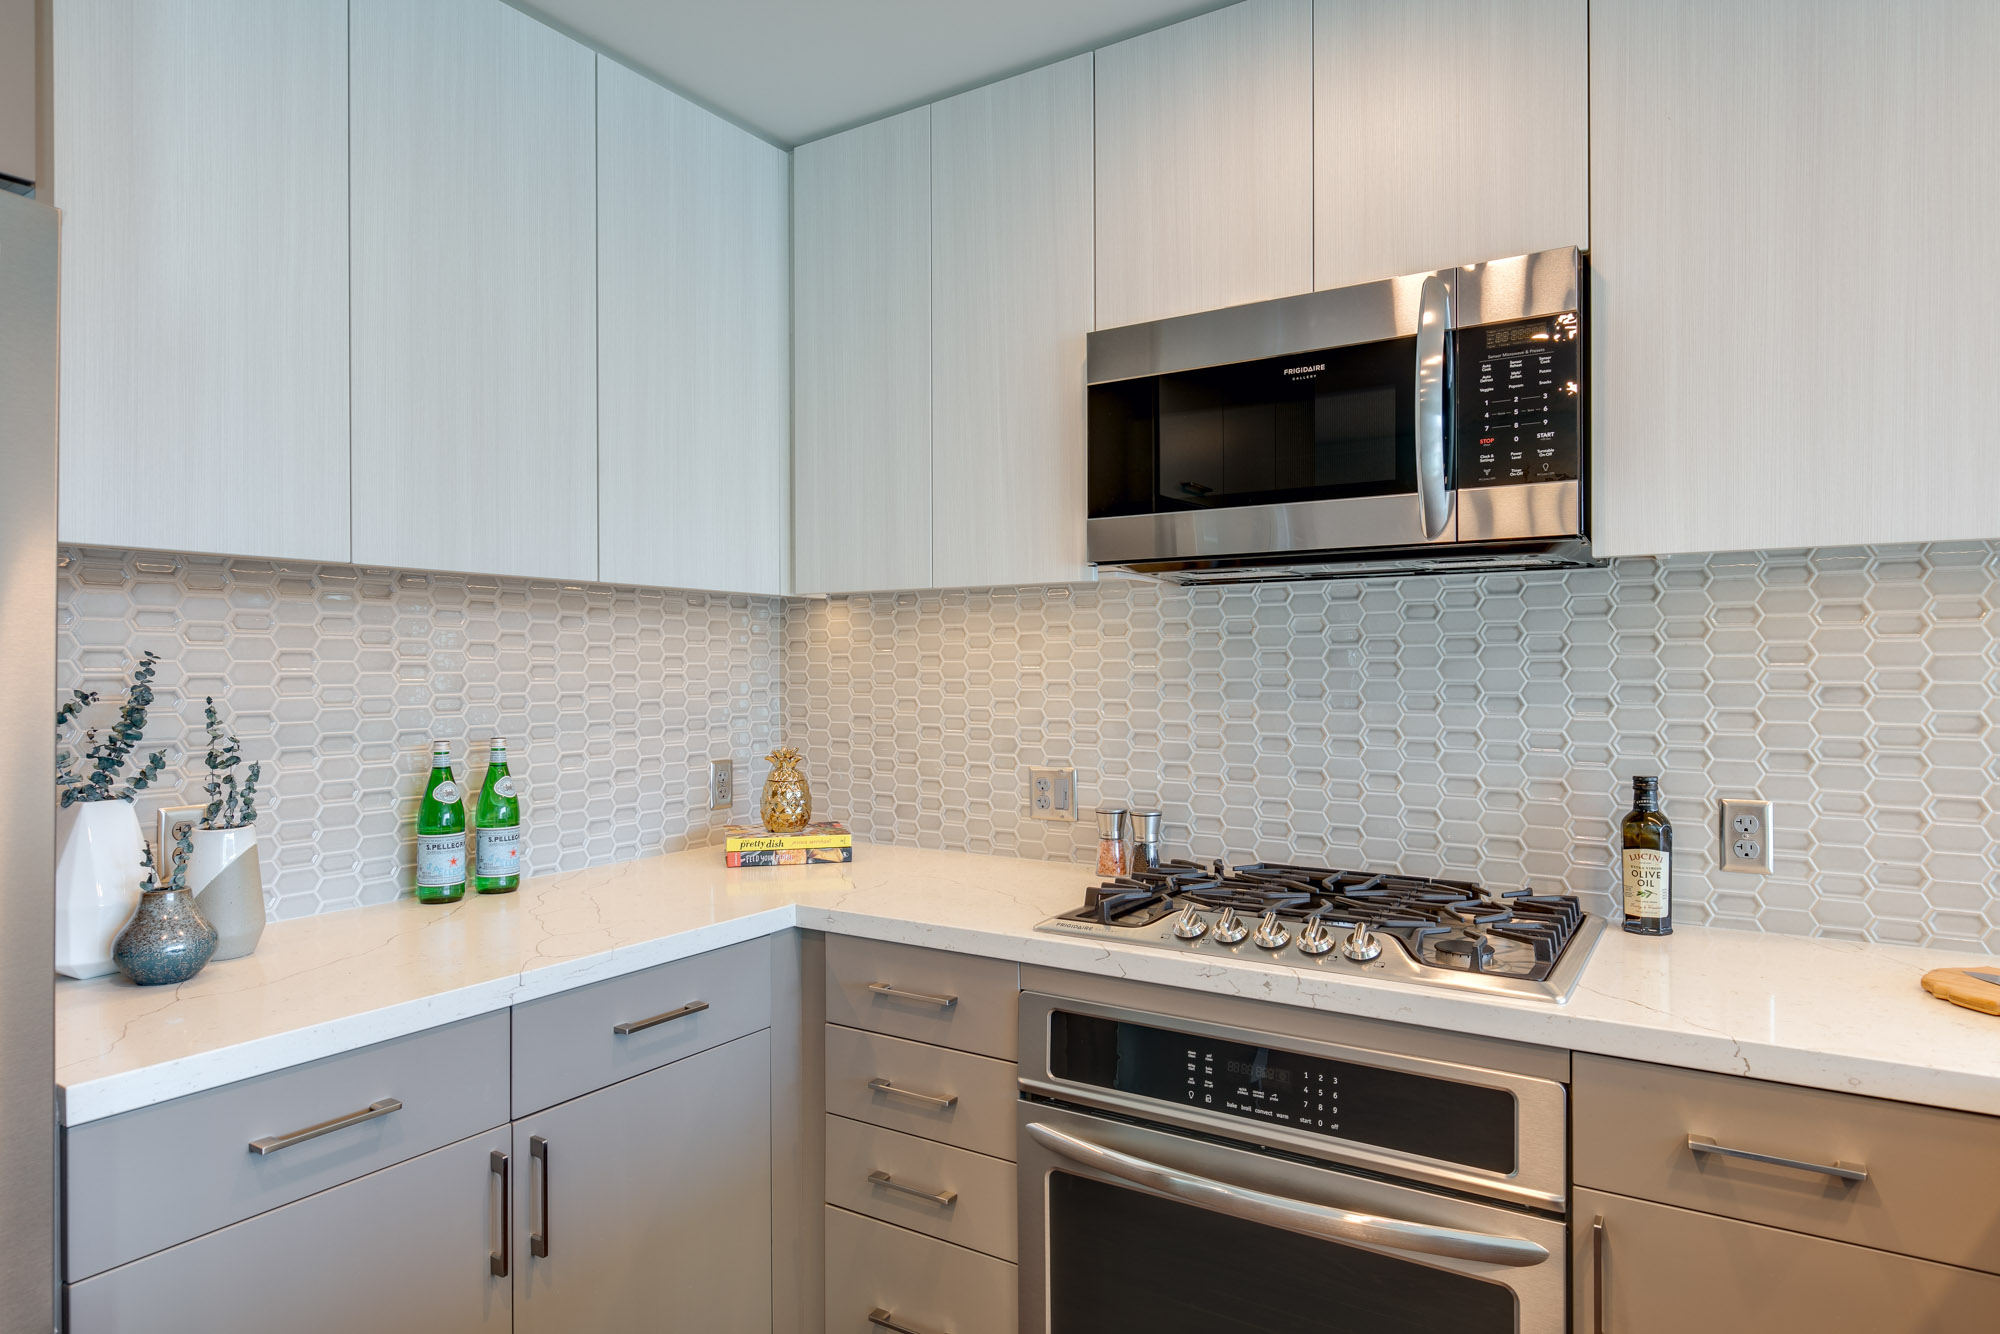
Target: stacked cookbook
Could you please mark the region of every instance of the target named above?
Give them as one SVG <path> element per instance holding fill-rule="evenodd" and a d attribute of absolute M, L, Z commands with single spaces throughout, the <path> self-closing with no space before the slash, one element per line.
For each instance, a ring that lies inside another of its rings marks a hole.
<path fill-rule="evenodd" d="M 842 824 L 835 822 L 813 823 L 790 833 L 775 834 L 759 826 L 725 825 L 725 860 L 728 867 L 750 867 L 852 862 L 853 837 Z"/>

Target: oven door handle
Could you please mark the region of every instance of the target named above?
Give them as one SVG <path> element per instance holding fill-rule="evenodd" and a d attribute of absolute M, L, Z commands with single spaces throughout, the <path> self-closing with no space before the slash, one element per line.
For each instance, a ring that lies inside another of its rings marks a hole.
<path fill-rule="evenodd" d="M 1041 1146 L 1066 1159 L 1156 1193 L 1213 1212 L 1382 1253 L 1412 1253 L 1515 1267 L 1534 1266 L 1551 1258 L 1548 1249 L 1532 1241 L 1381 1217 L 1283 1197 L 1194 1175 L 1084 1140 L 1039 1122 L 1029 1122 L 1025 1131 Z"/>
<path fill-rule="evenodd" d="M 1436 275 L 1425 278 L 1421 288 L 1415 364 L 1417 482 L 1424 539 L 1434 540 L 1441 536 L 1452 518 L 1455 497 L 1447 480 L 1447 347 L 1451 322 L 1450 291 L 1442 278 Z"/>

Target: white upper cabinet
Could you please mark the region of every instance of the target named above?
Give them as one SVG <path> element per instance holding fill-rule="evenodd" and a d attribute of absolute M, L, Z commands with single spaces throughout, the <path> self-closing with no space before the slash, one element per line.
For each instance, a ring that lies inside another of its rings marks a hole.
<path fill-rule="evenodd" d="M 797 148 L 793 154 L 795 370 L 794 540 L 795 590 L 805 593 L 927 587 L 932 585 L 931 376 L 931 108 L 923 107 Z"/>
<path fill-rule="evenodd" d="M 1313 23 L 1314 284 L 1322 289 L 1589 242 L 1587 13 L 1585 0 L 1315 0 Z"/>
<path fill-rule="evenodd" d="M 932 253 L 932 511 L 935 516 L 933 583 L 942 587 L 1061 582 L 1085 578 L 1084 340 L 1092 319 L 1092 59 L 1087 54 L 946 100 L 933 106 Z"/>
<path fill-rule="evenodd" d="M 1595 0 L 1591 16 L 1593 445 L 1596 474 L 1594 547 L 1605 555 L 2000 537 L 2000 477 L 1991 431 L 2000 414 L 2000 337 L 1989 315 L 2000 299 L 2000 159 L 1999 6 L 1988 0 L 1942 0 L 1919 8 L 1800 0 Z"/>
<path fill-rule="evenodd" d="M 348 359 L 347 0 L 97 0 L 53 5 L 54 202 L 62 208 L 60 537 L 70 542 L 330 561 L 349 559 Z"/>
<path fill-rule="evenodd" d="M 599 56 L 597 89 L 599 496 L 600 579 L 610 582 L 774 594 L 786 591 L 790 466 L 789 170 L 787 154 L 608 59 Z"/>
<path fill-rule="evenodd" d="M 353 558 L 359 563 L 580 580 L 597 577 L 594 53 L 496 0 L 352 0 Z"/>
<path fill-rule="evenodd" d="M 1096 54 L 1096 327 L 1107 328 L 1308 291 L 1313 287 L 1313 73 L 1311 0 L 1250 0 L 1102 49 Z"/>

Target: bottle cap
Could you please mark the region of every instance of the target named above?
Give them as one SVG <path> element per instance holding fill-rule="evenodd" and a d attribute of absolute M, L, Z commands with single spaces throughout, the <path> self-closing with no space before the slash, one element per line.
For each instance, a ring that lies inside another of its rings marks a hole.
<path fill-rule="evenodd" d="M 448 755 L 450 752 L 450 746 L 449 742 L 441 740 L 434 740 L 433 745 L 433 751 L 434 755 Z"/>
<path fill-rule="evenodd" d="M 505 750 L 507 743 L 503 738 L 495 737 L 490 740 L 489 744 L 489 748 L 493 750 Z"/>

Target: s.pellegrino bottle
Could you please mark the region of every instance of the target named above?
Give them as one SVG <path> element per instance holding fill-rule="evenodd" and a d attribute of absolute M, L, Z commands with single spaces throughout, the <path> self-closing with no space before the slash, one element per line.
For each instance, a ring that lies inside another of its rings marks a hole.
<path fill-rule="evenodd" d="M 466 819 L 461 790 L 451 774 L 449 744 L 440 741 L 433 744 L 433 764 L 418 815 L 417 838 L 416 897 L 423 903 L 447 903 L 461 900 L 466 886 Z"/>
<path fill-rule="evenodd" d="M 1634 805 L 1622 824 L 1621 873 L 1625 930 L 1636 934 L 1663 935 L 1672 933 L 1672 827 L 1660 809 L 1657 777 L 1641 776 L 1633 778 Z"/>
<path fill-rule="evenodd" d="M 508 769 L 505 740 L 495 737 L 489 744 L 489 760 L 476 810 L 476 857 L 474 886 L 479 894 L 507 893 L 518 889 L 520 881 L 520 811 L 517 786 Z"/>

